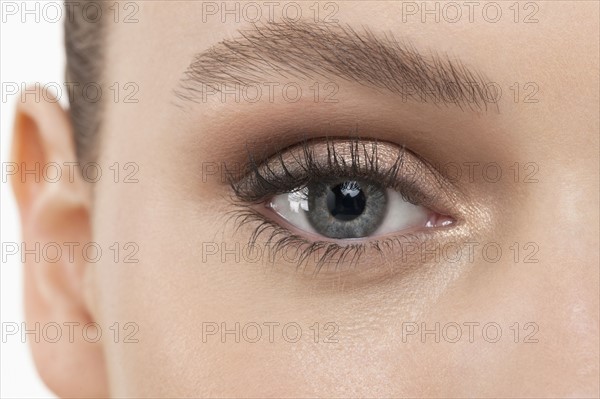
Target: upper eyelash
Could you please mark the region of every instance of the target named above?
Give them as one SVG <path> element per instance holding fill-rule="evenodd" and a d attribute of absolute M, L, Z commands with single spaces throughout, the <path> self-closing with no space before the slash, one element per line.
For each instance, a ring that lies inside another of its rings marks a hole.
<path fill-rule="evenodd" d="M 260 165 L 252 153 L 248 152 L 247 174 L 241 178 L 232 173 L 227 173 L 233 193 L 232 201 L 235 206 L 228 214 L 234 222 L 236 231 L 246 224 L 257 224 L 249 237 L 248 248 L 252 250 L 261 236 L 266 235 L 265 246 L 268 250 L 268 258 L 273 261 L 279 252 L 293 246 L 299 254 L 296 269 L 307 263 L 311 255 L 324 251 L 315 261 L 315 275 L 326 265 L 333 264 L 336 271 L 340 264 L 349 260 L 350 267 L 355 266 L 368 248 L 374 250 L 384 258 L 386 250 L 392 250 L 394 245 L 417 239 L 421 235 L 414 233 L 406 233 L 384 238 L 343 245 L 330 241 L 311 241 L 270 220 L 252 206 L 263 202 L 270 197 L 306 187 L 311 182 L 317 180 L 322 182 L 343 178 L 355 178 L 376 179 L 381 182 L 383 187 L 394 187 L 408 201 L 418 204 L 435 201 L 432 199 L 425 200 L 432 193 L 424 193 L 418 185 L 418 173 L 412 178 L 401 175 L 407 150 L 402 146 L 393 164 L 382 170 L 378 161 L 378 141 L 367 141 L 371 149 L 367 151 L 367 143 L 359 138 L 344 139 L 343 144 L 335 144 L 336 138 L 326 138 L 327 154 L 327 166 L 315 161 L 314 151 L 312 145 L 315 141 L 303 140 L 300 145 L 301 158 L 293 157 L 302 170 L 301 178 L 291 173 L 287 167 L 284 155 L 289 154 L 289 150 L 281 150 Z M 336 153 L 336 145 L 348 145 L 350 149 L 349 161 Z M 419 158 L 425 171 L 432 171 L 431 166 Z M 280 168 L 279 173 L 273 169 L 276 165 Z M 437 180 L 438 174 L 432 173 Z M 317 141 L 323 143 L 323 139 Z"/>
<path fill-rule="evenodd" d="M 302 173 L 298 176 L 291 173 L 287 167 L 284 158 L 286 150 L 280 150 L 265 163 L 259 164 L 252 153 L 248 152 L 247 174 L 245 178 L 240 179 L 232 173 L 225 171 L 237 201 L 257 204 L 271 196 L 305 188 L 311 181 L 332 182 L 341 178 L 360 178 L 377 180 L 383 187 L 396 189 L 404 199 L 414 204 L 428 205 L 432 202 L 431 193 L 423 193 L 418 184 L 419 176 L 423 173 L 416 173 L 412 177 L 401 174 L 407 150 L 402 146 L 397 157 L 391 166 L 382 169 L 378 160 L 378 141 L 364 141 L 359 138 L 344 139 L 342 144 L 336 144 L 336 139 L 328 137 L 324 140 L 302 141 L 300 145 L 301 158 L 293 158 L 302 169 Z M 314 149 L 311 145 L 316 141 L 327 144 L 327 166 L 315 161 Z M 336 147 L 343 145 L 350 149 L 350 158 L 348 163 L 344 157 L 338 155 Z M 421 160 L 424 170 L 420 172 L 429 172 L 437 181 L 439 177 L 428 163 Z M 272 164 L 279 167 L 283 173 L 274 171 Z"/>

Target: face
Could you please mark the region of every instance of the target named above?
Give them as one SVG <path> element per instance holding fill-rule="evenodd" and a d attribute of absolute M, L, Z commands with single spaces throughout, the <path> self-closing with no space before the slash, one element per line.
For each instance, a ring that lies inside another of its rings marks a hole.
<path fill-rule="evenodd" d="M 121 11 L 134 12 L 138 23 L 106 23 L 104 81 L 117 82 L 121 97 L 104 100 L 95 161 L 104 175 L 92 184 L 96 171 L 89 167 L 72 182 L 23 188 L 15 184 L 29 240 L 93 242 L 104 251 L 99 261 L 77 258 L 58 275 L 43 264 L 28 272 L 28 318 L 97 323 L 105 335 L 97 342 L 65 343 L 59 357 L 68 371 L 85 365 L 85 390 L 50 367 L 49 344 L 34 345 L 34 354 L 43 378 L 58 394 L 173 397 L 330 396 L 598 396 L 598 6 L 585 2 L 499 3 L 452 7 L 422 3 L 345 1 L 322 3 L 235 3 L 240 17 L 220 2 L 140 2 Z M 16 126 L 17 158 L 76 161 L 67 120 L 55 105 L 22 105 L 20 114 L 36 123 Z"/>

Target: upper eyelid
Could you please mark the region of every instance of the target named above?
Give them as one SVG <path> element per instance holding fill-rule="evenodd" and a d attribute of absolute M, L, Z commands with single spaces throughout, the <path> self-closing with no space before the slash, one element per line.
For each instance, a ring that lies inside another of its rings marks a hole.
<path fill-rule="evenodd" d="M 435 168 L 406 148 L 391 143 L 357 138 L 327 138 L 307 141 L 278 152 L 260 164 L 250 152 L 249 154 L 248 172 L 243 177 L 230 175 L 230 184 L 237 199 L 246 202 L 259 203 L 268 197 L 297 189 L 314 180 L 322 181 L 336 177 L 360 177 L 383 180 L 384 186 L 395 189 L 411 202 L 428 207 L 435 211 L 446 214 L 453 214 L 454 208 L 445 193 L 456 191 L 451 186 Z"/>
<path fill-rule="evenodd" d="M 379 168 L 380 164 L 385 164 L 384 153 L 379 153 L 379 142 L 369 140 L 363 141 L 357 139 L 328 139 L 322 140 L 314 140 L 302 142 L 287 149 L 278 151 L 261 163 L 257 162 L 253 153 L 248 153 L 249 161 L 244 170 L 248 172 L 242 177 L 229 174 L 230 182 L 237 194 L 243 195 L 244 185 L 263 183 L 270 177 L 270 184 L 277 185 L 278 179 L 302 177 L 306 177 L 306 173 L 313 173 L 313 177 L 325 178 L 330 177 L 334 168 L 338 172 L 347 174 L 351 172 L 360 173 L 368 169 Z M 404 157 L 404 149 L 399 149 L 392 161 L 388 153 L 387 160 L 396 163 Z M 371 154 L 367 151 L 367 145 L 372 149 Z M 361 155 L 360 148 L 363 150 Z"/>

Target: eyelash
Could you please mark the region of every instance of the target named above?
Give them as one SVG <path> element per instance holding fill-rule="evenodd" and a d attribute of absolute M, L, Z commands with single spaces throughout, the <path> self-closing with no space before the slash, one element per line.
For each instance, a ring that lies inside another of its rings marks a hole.
<path fill-rule="evenodd" d="M 235 208 L 228 214 L 235 226 L 235 231 L 248 224 L 255 225 L 248 242 L 248 251 L 253 250 L 260 237 L 268 233 L 264 245 L 271 262 L 284 252 L 293 247 L 298 271 L 316 254 L 314 274 L 319 273 L 325 265 L 333 265 L 335 270 L 347 262 L 352 268 L 367 250 L 371 249 L 384 258 L 387 251 L 393 251 L 394 246 L 421 240 L 425 232 L 400 233 L 392 237 L 353 242 L 342 246 L 333 241 L 311 241 L 278 224 L 256 209 L 256 205 L 263 204 L 273 196 L 301 189 L 316 181 L 327 183 L 342 178 L 378 181 L 385 188 L 391 188 L 399 192 L 406 201 L 435 210 L 438 199 L 435 190 L 425 190 L 422 178 L 426 175 L 441 187 L 444 183 L 434 168 L 424 160 L 402 147 L 398 149 L 398 153 L 393 163 L 382 168 L 379 161 L 379 142 L 357 138 L 328 138 L 319 140 L 305 140 L 291 149 L 279 150 L 264 163 L 259 163 L 254 154 L 248 150 L 248 164 L 241 179 L 239 173 L 226 172 L 232 192 L 231 201 Z M 314 147 L 315 143 L 327 146 L 327 164 L 318 162 Z M 406 172 L 406 166 L 412 164 L 418 166 L 412 175 Z M 294 174 L 290 168 L 290 155 L 300 174 Z M 349 156 L 344 158 L 342 146 L 346 147 Z M 413 161 L 407 162 L 409 156 Z"/>

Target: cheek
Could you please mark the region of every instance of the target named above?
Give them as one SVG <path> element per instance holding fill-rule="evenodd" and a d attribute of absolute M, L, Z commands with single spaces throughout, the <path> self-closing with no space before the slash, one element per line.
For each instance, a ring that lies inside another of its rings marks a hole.
<path fill-rule="evenodd" d="M 292 273 L 279 273 L 261 262 L 248 262 L 239 249 L 246 238 L 224 242 L 215 238 L 214 228 L 219 219 L 209 212 L 201 213 L 196 206 L 180 199 L 176 193 L 152 189 L 141 183 L 132 189 L 111 186 L 99 187 L 95 205 L 94 237 L 106 247 L 118 242 L 122 251 L 124 243 L 135 243 L 140 250 L 130 258 L 138 263 L 125 263 L 121 252 L 121 261 L 114 262 L 112 251 L 90 267 L 96 291 L 96 319 L 102 326 L 121 325 L 120 342 L 107 344 L 106 350 L 112 393 L 117 396 L 229 396 L 249 395 L 260 396 L 312 396 L 325 392 L 335 395 L 383 395 L 398 371 L 392 366 L 405 356 L 390 345 L 395 328 L 371 322 L 372 302 L 383 303 L 382 298 L 350 293 L 342 299 L 319 295 L 306 295 L 307 292 L 323 292 L 323 288 Z M 381 318 L 390 322 L 404 306 L 390 304 L 379 309 L 390 316 Z M 133 336 L 122 327 L 127 323 L 133 323 L 139 328 Z M 152 206 L 137 206 L 152 197 Z M 176 207 L 178 212 L 159 211 Z M 343 387 L 356 387 L 349 391 L 339 391 Z M 359 391 L 364 386 L 371 386 L 369 391 Z M 128 337 L 138 342 L 123 342 Z"/>

